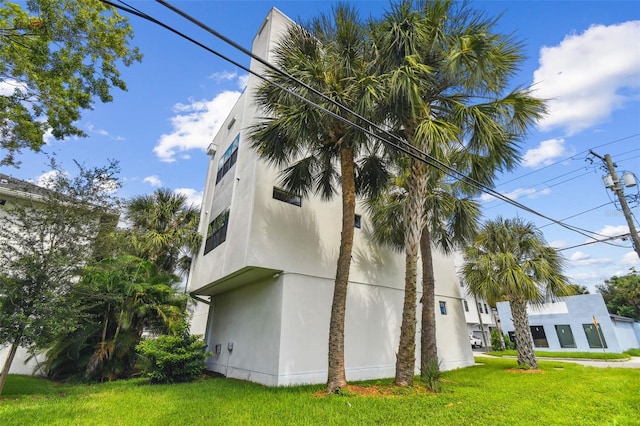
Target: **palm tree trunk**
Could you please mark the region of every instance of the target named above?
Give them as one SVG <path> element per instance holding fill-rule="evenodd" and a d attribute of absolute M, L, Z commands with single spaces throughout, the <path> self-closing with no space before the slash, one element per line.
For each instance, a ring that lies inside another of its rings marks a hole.
<path fill-rule="evenodd" d="M 438 359 L 436 337 L 435 297 L 435 282 L 430 237 L 428 226 L 424 226 L 420 240 L 422 267 L 422 289 L 423 293 L 422 298 L 421 335 L 421 376 L 424 377 L 430 361 Z"/>
<path fill-rule="evenodd" d="M 419 161 L 412 159 L 411 174 L 408 181 L 410 190 L 408 195 L 404 213 L 405 225 L 405 253 L 406 257 L 405 288 L 402 319 L 396 366 L 395 384 L 402 386 L 412 386 L 415 367 L 415 345 L 417 294 L 417 261 L 419 250 L 420 240 L 424 222 L 424 200 L 426 192 L 425 165 Z"/>
<path fill-rule="evenodd" d="M 523 368 L 537 369 L 538 367 L 534 352 L 533 345 L 526 308 L 528 304 L 523 299 L 511 297 L 510 306 L 512 314 L 515 331 L 516 342 L 518 358 L 518 365 Z"/>
<path fill-rule="evenodd" d="M 340 249 L 338 257 L 329 329 L 328 368 L 327 393 L 333 393 L 347 385 L 346 379 L 344 355 L 344 336 L 347 290 L 353 244 L 355 221 L 355 170 L 352 149 L 343 145 L 340 149 L 341 177 L 342 191 L 342 225 Z"/>
<path fill-rule="evenodd" d="M 4 364 L 2 372 L 0 375 L 0 396 L 2 395 L 3 389 L 7 379 L 11 366 L 16 354 L 19 345 L 17 339 L 11 346 L 8 356 Z"/>

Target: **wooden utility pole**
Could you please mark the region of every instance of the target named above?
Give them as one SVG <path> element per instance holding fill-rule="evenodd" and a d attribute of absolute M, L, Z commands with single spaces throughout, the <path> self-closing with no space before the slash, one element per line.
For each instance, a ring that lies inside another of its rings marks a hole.
<path fill-rule="evenodd" d="M 590 153 L 604 162 L 612 179 L 613 185 L 610 189 L 616 194 L 620 203 L 623 213 L 628 224 L 633 246 L 636 253 L 640 258 L 640 238 L 636 229 L 628 204 L 624 195 L 624 189 L 619 179 L 613 162 L 609 154 L 605 154 L 604 157 L 596 153 L 590 149 Z"/>

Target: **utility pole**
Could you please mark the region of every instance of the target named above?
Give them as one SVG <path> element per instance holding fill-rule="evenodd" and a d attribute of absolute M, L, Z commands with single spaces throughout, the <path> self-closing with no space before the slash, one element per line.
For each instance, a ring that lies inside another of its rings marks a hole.
<path fill-rule="evenodd" d="M 617 196 L 621 206 L 623 213 L 628 224 L 633 246 L 636 253 L 640 258 L 640 238 L 636 229 L 628 204 L 624 195 L 624 189 L 619 179 L 613 162 L 609 154 L 605 154 L 604 157 L 596 153 L 592 150 L 588 151 L 594 156 L 602 160 L 605 164 L 612 179 L 612 185 L 610 188 Z"/>

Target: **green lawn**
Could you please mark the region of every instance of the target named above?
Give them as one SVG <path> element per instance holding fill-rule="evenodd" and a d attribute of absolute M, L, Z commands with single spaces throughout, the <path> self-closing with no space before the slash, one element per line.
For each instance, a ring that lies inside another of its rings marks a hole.
<path fill-rule="evenodd" d="M 322 396 L 322 385 L 284 388 L 268 388 L 245 382 L 216 378 L 189 384 L 152 386 L 142 379 L 92 385 L 56 385 L 38 379 L 9 376 L 4 399 L 0 401 L 0 425 L 177 425 L 182 424 L 259 425 L 263 424 L 328 425 L 366 425 L 371 424 L 424 425 L 640 425 L 640 370 L 591 368 L 573 364 L 548 361 L 540 361 L 541 371 L 516 371 L 514 359 L 477 358 L 481 365 L 444 373 L 444 391 L 437 395 L 426 393 L 422 388 L 396 390 L 386 381 L 360 383 L 361 386 L 376 386 L 390 394 L 383 396 L 363 396 L 358 394 Z"/>

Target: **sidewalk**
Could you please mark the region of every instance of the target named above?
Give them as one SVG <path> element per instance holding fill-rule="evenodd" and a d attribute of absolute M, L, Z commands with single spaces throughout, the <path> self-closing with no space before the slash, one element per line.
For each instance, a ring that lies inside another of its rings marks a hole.
<path fill-rule="evenodd" d="M 601 368 L 629 368 L 640 369 L 640 357 L 631 357 L 631 359 L 611 360 L 578 359 L 560 358 L 536 357 L 537 361 L 554 361 L 575 363 L 586 366 Z M 479 357 L 500 358 L 480 352 L 474 352 L 474 357 Z M 517 357 L 509 356 L 505 356 L 501 358 L 510 358 L 514 359 Z"/>

